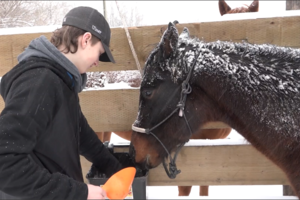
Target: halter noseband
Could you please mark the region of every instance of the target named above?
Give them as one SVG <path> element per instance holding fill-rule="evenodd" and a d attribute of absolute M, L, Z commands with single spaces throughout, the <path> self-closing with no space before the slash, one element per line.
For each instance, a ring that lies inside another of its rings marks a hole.
<path fill-rule="evenodd" d="M 191 76 L 193 70 L 197 62 L 198 55 L 195 59 L 191 68 L 186 78 L 182 83 L 181 97 L 176 107 L 173 112 L 160 122 L 153 127 L 149 129 L 140 128 L 133 125 L 132 126 L 132 130 L 139 133 L 144 133 L 148 135 L 152 135 L 161 145 L 165 150 L 170 158 L 169 169 L 167 169 L 167 166 L 165 161 L 163 158 L 163 165 L 166 172 L 166 173 L 170 179 L 174 179 L 181 171 L 182 170 L 178 170 L 175 161 L 176 163 L 177 156 L 179 152 L 184 145 L 185 144 L 180 144 L 177 148 L 177 149 L 173 158 L 172 157 L 170 153 L 165 146 L 157 136 L 152 133 L 152 129 L 153 130 L 162 124 L 168 119 L 176 112 L 179 110 L 179 116 L 181 117 L 183 116 L 190 132 L 190 137 L 192 134 L 192 132 L 184 111 L 186 100 L 187 95 L 191 93 L 192 89 L 189 83 Z"/>

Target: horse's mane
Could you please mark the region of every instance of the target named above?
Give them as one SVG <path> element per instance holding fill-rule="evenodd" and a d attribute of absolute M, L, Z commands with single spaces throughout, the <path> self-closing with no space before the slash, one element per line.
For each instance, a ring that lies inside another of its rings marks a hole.
<path fill-rule="evenodd" d="M 207 86 L 212 87 L 221 94 L 225 92 L 229 93 L 226 98 L 231 99 L 237 100 L 236 107 L 241 109 L 244 107 L 243 102 L 249 104 L 247 112 L 252 113 L 258 117 L 261 122 L 267 119 L 269 126 L 285 128 L 284 132 L 288 133 L 292 133 L 291 129 L 295 128 L 294 125 L 298 127 L 299 123 L 295 121 L 294 115 L 300 114 L 298 108 L 298 102 L 300 102 L 300 69 L 299 65 L 300 61 L 300 50 L 267 44 L 250 44 L 245 42 L 241 43 L 218 41 L 206 43 L 202 41 L 198 41 L 193 47 L 195 51 L 194 55 L 189 48 L 190 58 L 186 56 L 185 60 L 192 60 L 193 56 L 197 57 L 197 64 L 194 69 L 193 78 L 194 83 L 205 77 L 211 81 Z M 174 80 L 182 80 L 187 72 L 191 65 L 182 63 L 182 67 L 176 66 L 180 72 L 170 69 L 172 75 Z M 179 55 L 187 54 L 185 50 L 178 48 Z M 268 121 L 271 115 L 273 120 Z M 192 43 L 186 43 L 191 47 Z"/>
<path fill-rule="evenodd" d="M 243 57 L 260 56 L 269 56 L 273 58 L 283 59 L 286 61 L 300 62 L 300 50 L 298 49 L 293 49 L 289 47 L 280 47 L 275 45 L 269 44 L 252 44 L 245 42 L 240 43 L 236 43 L 225 41 L 216 41 L 214 42 L 206 43 L 206 48 L 212 49 L 217 49 L 221 50 L 225 53 L 233 53 L 239 55 L 243 55 Z"/>
<path fill-rule="evenodd" d="M 263 71 L 268 70 L 271 72 L 278 68 L 285 70 L 292 70 L 298 73 L 298 63 L 300 63 L 300 50 L 287 47 L 279 47 L 275 45 L 267 44 L 252 44 L 244 42 L 238 43 L 223 41 L 205 42 L 196 37 L 182 37 L 182 34 L 178 42 L 175 58 L 172 60 L 172 64 L 168 63 L 168 61 L 161 62 L 161 60 L 157 61 L 157 52 L 160 50 L 159 45 L 152 51 L 146 62 L 145 69 L 146 72 L 148 66 L 156 60 L 155 62 L 160 63 L 161 68 L 167 68 L 172 74 L 174 82 L 180 82 L 188 72 L 195 56 L 202 62 L 201 58 L 204 54 L 207 59 L 214 60 L 214 64 L 219 63 L 221 66 L 221 63 L 225 64 L 234 68 L 235 64 L 242 65 L 243 63 L 238 64 L 240 59 L 246 59 L 250 65 L 245 67 L 249 67 L 254 70 L 259 67 Z M 188 59 L 182 59 L 183 55 L 188 56 Z M 197 68 L 202 65 L 199 63 Z M 196 68 L 195 72 L 197 72 Z"/>
<path fill-rule="evenodd" d="M 183 76 L 189 71 L 191 63 L 194 58 L 198 54 L 200 54 L 199 49 L 202 53 L 202 54 L 198 56 L 198 61 L 204 54 L 211 57 L 208 59 L 214 59 L 216 63 L 230 64 L 230 57 L 232 57 L 231 62 L 233 58 L 235 58 L 234 62 L 238 63 L 240 61 L 237 59 L 247 59 L 247 62 L 252 63 L 251 65 L 253 69 L 257 67 L 272 71 L 271 68 L 280 68 L 283 70 L 293 69 L 294 71 L 298 72 L 298 63 L 300 63 L 300 50 L 287 47 L 279 47 L 274 45 L 268 44 L 252 44 L 244 42 L 240 43 L 237 43 L 225 41 L 216 41 L 207 43 L 195 37 L 193 38 L 187 38 L 183 37 L 179 39 L 177 47 L 177 62 L 175 58 L 173 61 L 178 63 L 173 63 L 173 67 L 169 67 L 169 71 L 171 71 L 174 76 L 174 81 L 175 81 L 184 77 L 177 77 L 179 76 Z M 179 59 L 184 55 L 186 55 L 189 50 L 190 52 L 189 61 L 188 63 L 184 62 L 183 63 L 183 59 Z M 159 49 L 155 49 L 151 54 L 155 54 Z M 174 65 L 177 66 L 175 70 Z M 203 53 L 206 51 L 208 53 Z"/>
<path fill-rule="evenodd" d="M 242 7 L 244 6 L 236 8 L 235 8 L 227 12 L 226 14 L 239 13 L 251 12 L 249 10 L 249 6 L 248 5 L 244 5 L 247 7 Z"/>
<path fill-rule="evenodd" d="M 224 0 L 219 0 L 219 9 L 221 16 L 225 15 L 226 14 L 238 13 L 253 12 L 258 12 L 259 8 L 259 2 L 258 0 L 254 0 L 251 4 L 252 5 L 248 5 L 244 4 L 244 6 L 232 9 L 231 8 Z"/>
<path fill-rule="evenodd" d="M 239 43 L 224 41 L 205 42 L 196 38 L 184 37 L 180 37 L 178 43 L 177 48 L 172 59 L 162 60 L 158 60 L 159 46 L 153 50 L 146 63 L 145 70 L 154 63 L 158 63 L 163 72 L 166 68 L 170 72 L 173 83 L 181 83 L 190 69 L 195 57 L 197 57 L 197 64 L 194 69 L 194 77 L 200 76 L 203 70 L 209 70 L 213 79 L 217 75 L 230 78 L 225 81 L 234 81 L 231 83 L 241 84 L 246 87 L 240 87 L 240 90 L 255 91 L 257 87 L 268 87 L 265 89 L 275 91 L 277 95 L 292 95 L 300 90 L 300 70 L 299 66 L 300 60 L 300 50 L 287 47 L 280 47 L 268 44 L 250 44 L 245 42 Z M 152 77 L 153 80 L 158 77 Z M 238 91 L 239 87 L 234 89 Z"/>

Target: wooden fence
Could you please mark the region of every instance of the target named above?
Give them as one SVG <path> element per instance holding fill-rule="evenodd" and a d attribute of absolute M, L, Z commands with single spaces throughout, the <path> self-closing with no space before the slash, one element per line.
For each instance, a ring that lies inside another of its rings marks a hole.
<path fill-rule="evenodd" d="M 254 184 L 289 184 L 281 170 L 258 152 L 250 145 L 223 145 L 219 146 L 185 146 L 178 157 L 178 167 L 182 169 L 182 174 L 174 180 L 167 179 L 161 166 L 150 171 L 148 182 L 149 185 L 231 185 Z M 250 43 L 254 43 L 259 44 L 266 43 L 289 47 L 300 48 L 300 16 L 283 17 L 251 19 L 228 21 L 208 22 L 184 24 L 176 25 L 180 33 L 184 27 L 187 27 L 192 35 L 208 41 L 218 40 L 240 42 L 244 40 Z M 84 91 L 80 93 L 80 100 L 83 112 L 86 116 L 91 126 L 96 132 L 107 131 L 126 131 L 131 129 L 131 125 L 136 117 L 138 109 L 138 103 L 139 89 L 118 89 L 116 90 L 100 90 Z M 28 45 L 31 40 L 44 34 L 50 40 L 51 32 L 23 34 L 17 34 L 1 35 L 0 31 L 0 76 L 2 76 L 14 66 L 17 64 L 17 57 Z M 91 71 L 107 71 L 130 70 L 137 69 L 123 28 L 113 28 L 112 33 L 111 50 L 117 64 L 107 63 L 100 63 L 98 67 L 92 68 Z M 136 27 L 128 28 L 141 66 L 143 66 L 148 55 L 160 40 L 163 32 L 167 28 L 167 24 L 154 26 Z M 218 122 L 213 122 L 203 128 L 221 128 L 227 126 Z M 83 172 L 85 175 L 91 164 L 82 158 Z M 2 110 L 4 105 L 3 100 L 0 100 L 0 109 Z"/>

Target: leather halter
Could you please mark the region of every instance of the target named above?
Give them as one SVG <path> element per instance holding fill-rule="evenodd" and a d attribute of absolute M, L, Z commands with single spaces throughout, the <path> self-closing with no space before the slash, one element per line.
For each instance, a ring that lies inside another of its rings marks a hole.
<path fill-rule="evenodd" d="M 173 159 L 170 153 L 165 146 L 157 136 L 152 133 L 153 130 L 162 124 L 168 119 L 176 112 L 179 110 L 179 116 L 181 117 L 183 116 L 188 127 L 190 133 L 190 137 L 192 135 L 192 131 L 189 124 L 185 114 L 184 111 L 185 104 L 187 95 L 191 93 L 192 89 L 189 83 L 191 76 L 193 70 L 197 62 L 197 59 L 200 54 L 199 52 L 199 54 L 195 59 L 191 68 L 186 78 L 182 83 L 181 96 L 179 101 L 176 107 L 173 112 L 160 122 L 153 127 L 149 129 L 140 128 L 133 125 L 132 126 L 132 130 L 139 133 L 144 133 L 148 135 L 152 135 L 161 145 L 165 150 L 170 158 L 169 169 L 167 169 L 167 165 L 164 159 L 163 160 L 163 165 L 166 172 L 166 173 L 170 179 L 174 179 L 181 171 L 182 170 L 178 170 L 175 161 L 176 163 L 177 156 L 179 152 L 184 145 L 185 144 L 180 144 L 175 152 Z"/>

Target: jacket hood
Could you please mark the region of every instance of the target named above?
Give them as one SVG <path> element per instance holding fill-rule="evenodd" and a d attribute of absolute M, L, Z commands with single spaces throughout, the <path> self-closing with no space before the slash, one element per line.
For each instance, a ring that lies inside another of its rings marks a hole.
<path fill-rule="evenodd" d="M 62 67 L 56 62 L 47 58 L 37 57 L 33 56 L 26 60 L 23 60 L 12 69 L 3 76 L 1 80 L 0 91 L 2 97 L 5 102 L 11 88 L 16 81 L 21 75 L 23 79 L 19 79 L 19 80 L 18 84 L 22 84 L 19 86 L 22 87 L 23 82 L 27 80 L 27 79 L 31 79 L 34 81 L 41 72 L 45 71 L 41 69 L 47 69 L 51 71 L 59 77 L 69 88 L 73 93 L 75 92 L 77 93 L 75 86 L 75 80 L 73 76 L 66 69 Z M 26 74 L 26 72 L 27 72 L 32 70 L 36 70 Z"/>
<path fill-rule="evenodd" d="M 40 37 L 33 40 L 31 42 L 27 48 L 26 47 L 25 51 L 18 56 L 18 61 L 21 62 L 26 60 L 27 58 L 32 57 L 39 57 L 48 59 L 53 61 L 57 63 L 64 68 L 70 73 L 73 75 L 75 82 L 75 91 L 80 92 L 84 89 L 87 80 L 87 76 L 86 73 L 82 74 L 78 71 L 77 67 L 67 58 L 51 43 L 48 40 L 45 36 L 40 36 Z"/>

